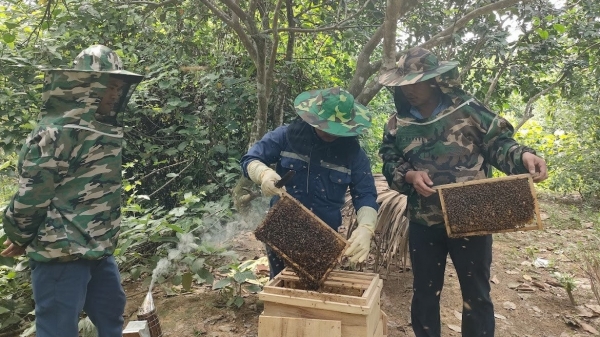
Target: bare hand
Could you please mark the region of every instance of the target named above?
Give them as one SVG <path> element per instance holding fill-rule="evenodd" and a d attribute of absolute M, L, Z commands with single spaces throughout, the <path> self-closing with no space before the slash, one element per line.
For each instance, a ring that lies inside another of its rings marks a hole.
<path fill-rule="evenodd" d="M 535 183 L 540 182 L 548 178 L 547 168 L 545 160 L 529 152 L 524 152 L 522 158 L 523 164 L 532 176 Z"/>
<path fill-rule="evenodd" d="M 24 254 L 27 248 L 19 246 L 13 243 L 8 239 L 4 242 L 4 246 L 7 246 L 7 248 L 1 252 L 0 253 L 1 256 L 6 257 L 16 257 L 20 256 Z"/>
<path fill-rule="evenodd" d="M 428 197 L 437 192 L 430 187 L 433 186 L 433 182 L 425 171 L 410 171 L 405 174 L 405 179 L 407 183 L 412 184 L 416 191 L 421 195 L 425 197 Z"/>

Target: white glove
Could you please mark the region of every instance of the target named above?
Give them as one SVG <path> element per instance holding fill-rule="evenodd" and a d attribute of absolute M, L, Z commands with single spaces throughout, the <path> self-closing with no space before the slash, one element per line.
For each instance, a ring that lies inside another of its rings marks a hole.
<path fill-rule="evenodd" d="M 257 184 L 261 185 L 261 190 L 264 196 L 270 197 L 277 194 L 281 194 L 285 189 L 285 187 L 279 188 L 275 187 L 275 183 L 277 183 L 281 179 L 280 175 L 263 163 L 258 160 L 254 160 L 249 163 L 247 167 L 248 175 L 252 181 Z"/>
<path fill-rule="evenodd" d="M 354 231 L 348 241 L 350 243 L 350 247 L 346 250 L 345 255 L 351 258 L 348 260 L 353 263 L 366 261 L 365 260 L 368 256 L 370 249 L 370 243 L 376 227 L 377 217 L 377 212 L 373 207 L 364 206 L 359 209 L 357 213 L 357 218 L 358 226 Z"/>

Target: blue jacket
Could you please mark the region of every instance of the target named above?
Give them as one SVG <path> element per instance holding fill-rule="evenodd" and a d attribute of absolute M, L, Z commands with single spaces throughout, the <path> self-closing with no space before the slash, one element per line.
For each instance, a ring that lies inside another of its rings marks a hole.
<path fill-rule="evenodd" d="M 281 177 L 291 169 L 297 172 L 291 181 L 286 184 L 286 191 L 295 198 L 336 231 L 341 224 L 341 209 L 344 205 L 346 191 L 349 186 L 354 208 L 358 210 L 365 205 L 378 210 L 377 193 L 369 162 L 365 152 L 361 149 L 356 137 L 341 137 L 332 142 L 325 142 L 318 137 L 313 127 L 300 119 L 287 126 L 281 126 L 265 135 L 260 141 L 255 144 L 241 160 L 244 175 L 248 178 L 247 165 L 254 160 L 259 160 L 268 165 L 276 163 L 276 171 Z M 277 199 L 276 195 L 271 201 L 272 206 Z"/>

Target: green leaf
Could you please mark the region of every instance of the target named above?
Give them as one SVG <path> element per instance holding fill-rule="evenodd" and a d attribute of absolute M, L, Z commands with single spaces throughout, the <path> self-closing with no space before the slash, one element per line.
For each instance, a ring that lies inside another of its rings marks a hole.
<path fill-rule="evenodd" d="M 212 288 L 215 290 L 221 289 L 228 286 L 232 283 L 232 282 L 234 280 L 229 277 L 222 279 L 215 283 Z"/>
<path fill-rule="evenodd" d="M 15 35 L 14 35 L 10 33 L 5 33 L 3 36 L 3 38 L 4 42 L 8 44 L 14 42 L 15 40 Z"/>
<path fill-rule="evenodd" d="M 165 153 L 166 154 L 170 156 L 173 156 L 178 153 L 177 149 L 173 148 L 170 148 L 166 150 Z"/>
<path fill-rule="evenodd" d="M 199 274 L 199 272 L 203 269 L 205 260 L 204 258 L 197 258 L 192 264 L 190 268 L 192 272 L 196 273 L 194 274 Z"/>
<path fill-rule="evenodd" d="M 160 81 L 159 84 L 159 88 L 161 89 L 165 89 L 169 88 L 170 84 L 168 81 Z"/>
<path fill-rule="evenodd" d="M 182 275 L 182 286 L 185 291 L 190 291 L 193 279 L 192 276 L 192 274 L 188 272 L 187 272 Z"/>
<path fill-rule="evenodd" d="M 239 308 L 240 307 L 244 304 L 244 299 L 242 297 L 238 296 L 236 296 L 234 301 L 233 302 L 234 305 Z"/>
<path fill-rule="evenodd" d="M 249 279 L 253 279 L 255 278 L 253 272 L 249 270 L 245 270 L 247 271 L 235 273 L 234 278 L 235 281 L 239 283 L 241 283 L 245 282 Z"/>
<path fill-rule="evenodd" d="M 204 280 L 205 280 L 206 283 L 212 284 L 214 281 L 214 277 L 206 268 L 202 268 L 196 272 L 197 275 Z"/>
<path fill-rule="evenodd" d="M 227 149 L 224 145 L 218 144 L 213 147 L 213 149 L 214 151 L 220 153 L 226 153 Z"/>
<path fill-rule="evenodd" d="M 183 229 L 178 226 L 174 224 L 166 224 L 167 227 L 178 233 L 183 233 L 184 231 Z"/>
<path fill-rule="evenodd" d="M 17 25 L 19 24 L 15 23 L 9 22 L 5 22 L 4 25 L 9 29 L 13 29 L 19 26 Z"/>
<path fill-rule="evenodd" d="M 254 284 L 249 284 L 251 285 L 245 286 L 245 289 L 249 292 L 253 293 L 257 293 L 261 291 L 262 289 L 262 287 L 258 285 Z"/>
<path fill-rule="evenodd" d="M 560 24 L 554 24 L 553 27 L 556 31 L 560 33 L 564 33 L 566 29 L 566 27 L 564 25 Z"/>
<path fill-rule="evenodd" d="M 173 277 L 172 282 L 172 284 L 176 286 L 180 285 L 182 282 L 182 276 L 181 274 L 177 274 Z"/>
<path fill-rule="evenodd" d="M 540 37 L 545 40 L 546 39 L 548 39 L 549 35 L 548 31 L 541 29 L 537 29 L 537 31 Z"/>
<path fill-rule="evenodd" d="M 0 314 L 4 314 L 5 313 L 10 312 L 10 310 L 4 307 L 0 307 Z"/>

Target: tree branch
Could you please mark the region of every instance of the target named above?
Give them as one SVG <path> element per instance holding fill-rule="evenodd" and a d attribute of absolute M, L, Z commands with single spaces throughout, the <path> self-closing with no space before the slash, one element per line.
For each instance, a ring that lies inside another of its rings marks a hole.
<path fill-rule="evenodd" d="M 235 31 L 243 45 L 245 47 L 254 63 L 257 64 L 258 60 L 256 47 L 254 43 L 248 34 L 244 31 L 243 27 L 239 23 L 239 21 L 233 19 L 220 9 L 210 0 L 199 0 L 206 6 L 218 17 L 226 24 Z M 230 0 L 223 0 L 223 2 L 228 2 L 232 3 Z M 238 12 L 233 11 L 237 16 Z M 234 4 L 234 7 L 240 8 Z"/>
<path fill-rule="evenodd" d="M 162 2 L 156 3 L 158 2 L 144 1 L 130 1 L 126 3 L 129 5 L 135 5 L 139 4 L 142 5 L 146 5 L 156 8 L 172 4 L 179 2 L 179 0 L 167 0 Z"/>
<path fill-rule="evenodd" d="M 549 86 L 535 95 L 531 97 L 528 101 L 522 118 L 518 125 L 515 128 L 515 132 L 519 130 L 527 121 L 533 117 L 533 104 L 542 96 L 546 94 L 552 90 L 566 77 L 568 73 L 568 69 L 565 69 L 559 79 Z"/>
<path fill-rule="evenodd" d="M 280 28 L 277 30 L 280 32 L 285 32 L 308 33 L 315 33 L 320 32 L 338 30 L 351 28 L 344 25 L 353 19 L 365 10 L 367 6 L 372 0 L 367 0 L 358 10 L 351 15 L 345 19 L 332 25 L 316 28 L 309 29 L 307 28 L 294 28 L 296 27 Z M 273 33 L 273 29 L 267 29 L 260 33 L 264 34 L 268 34 Z M 365 26 L 352 26 L 359 28 Z"/>
<path fill-rule="evenodd" d="M 430 39 L 418 46 L 425 48 L 431 48 L 437 46 L 452 37 L 453 33 L 467 25 L 469 21 L 477 17 L 491 12 L 497 10 L 511 6 L 519 2 L 531 2 L 534 0 L 501 0 L 494 3 L 472 10 L 449 27 L 434 36 Z M 358 91 L 357 87 L 363 87 L 363 84 L 358 83 L 362 78 L 362 83 L 366 83 L 366 80 L 369 78 L 382 67 L 382 60 L 378 60 L 371 65 L 370 71 L 366 72 L 357 72 L 352 80 L 351 87 Z M 367 92 L 359 94 L 362 98 L 361 104 L 367 104 L 374 96 L 377 92 L 370 91 L 367 95 Z M 396 53 L 396 60 L 407 51 L 405 50 Z M 375 88 L 378 86 L 369 84 L 369 88 Z M 419 2 L 423 0 L 415 0 L 415 4 Z"/>
<path fill-rule="evenodd" d="M 275 9 L 272 26 L 273 34 L 272 46 L 270 58 L 267 67 L 266 82 L 266 86 L 267 94 L 269 94 L 271 90 L 273 79 L 273 74 L 276 62 L 277 51 L 279 42 L 278 26 L 279 24 L 279 14 L 283 0 L 278 0 Z"/>
<path fill-rule="evenodd" d="M 245 24 L 248 29 L 250 29 L 254 28 L 253 22 L 250 19 L 247 13 L 243 11 L 243 9 L 237 5 L 234 1 L 230 0 L 220 0 L 223 4 L 238 16 Z M 203 0 L 200 1 L 204 2 Z"/>
<path fill-rule="evenodd" d="M 451 38 L 456 31 L 464 27 L 473 19 L 479 16 L 501 9 L 511 6 L 519 2 L 530 2 L 533 0 L 501 0 L 476 9 L 468 13 L 458 20 L 454 24 L 440 32 L 424 43 L 419 46 L 427 49 L 438 45 L 446 40 Z"/>
<path fill-rule="evenodd" d="M 193 164 L 193 161 L 186 166 L 175 176 L 168 181 L 156 190 L 149 195 L 147 196 L 150 197 L 151 197 L 160 191 L 171 183 L 178 177 Z"/>

